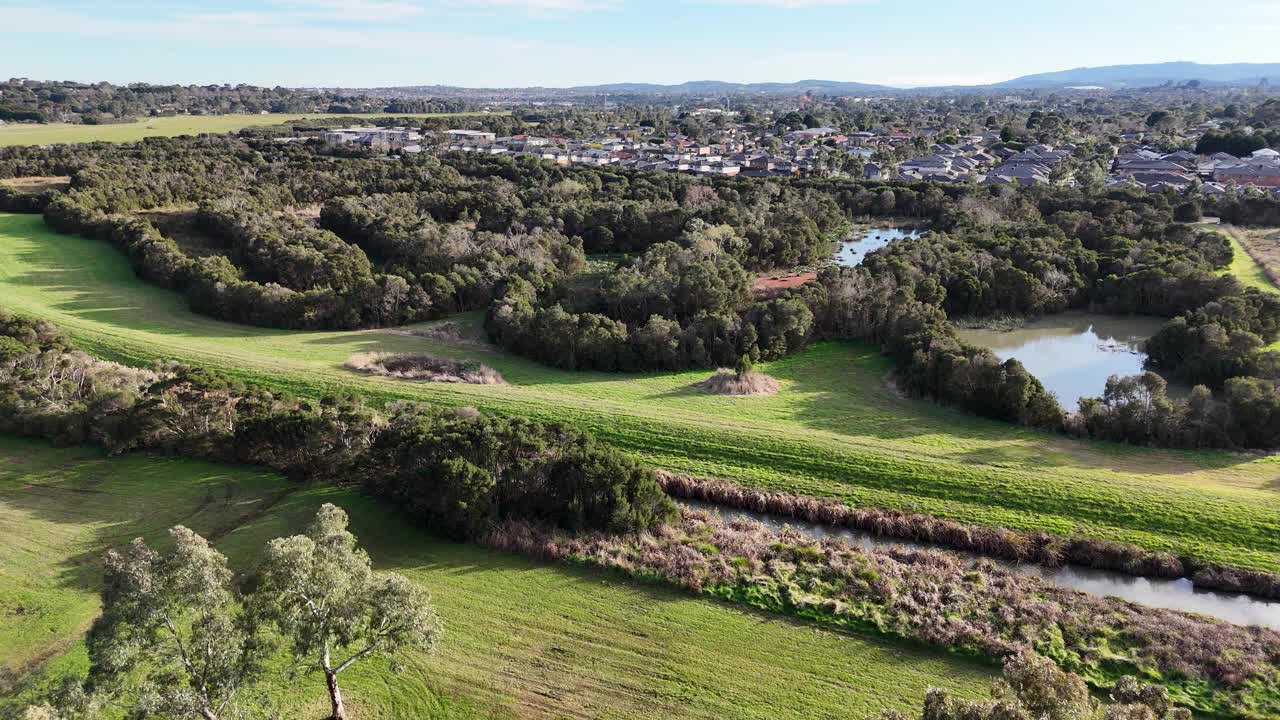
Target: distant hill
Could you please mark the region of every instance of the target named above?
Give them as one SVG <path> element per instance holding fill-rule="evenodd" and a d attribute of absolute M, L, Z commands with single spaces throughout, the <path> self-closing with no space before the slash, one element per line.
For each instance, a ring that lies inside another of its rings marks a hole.
<path fill-rule="evenodd" d="M 1253 85 L 1264 79 L 1271 83 L 1280 83 L 1280 63 L 1256 64 L 1245 63 L 1227 64 L 1201 64 L 1190 62 L 1168 62 L 1151 64 L 1117 65 L 1075 69 L 1023 76 L 991 86 L 1007 88 L 1046 88 L 1076 86 L 1099 86 L 1110 89 L 1156 86 L 1171 82 L 1177 84 L 1198 80 L 1206 84 L 1220 85 L 1224 84 Z"/>
<path fill-rule="evenodd" d="M 678 84 L 616 83 L 559 88 L 537 87 L 511 88 L 466 88 L 440 85 L 382 88 L 353 88 L 348 90 L 391 96 L 456 97 L 494 96 L 513 98 L 569 97 L 591 95 L 713 96 L 734 95 L 760 95 L 786 97 L 805 95 L 851 96 L 860 95 L 889 95 L 937 91 L 989 91 L 1003 89 L 1051 89 L 1077 86 L 1119 89 L 1159 86 L 1167 83 L 1182 84 L 1195 79 L 1207 86 L 1234 85 L 1255 85 L 1262 80 L 1280 87 L 1280 63 L 1258 64 L 1201 64 L 1190 62 L 1169 62 L 1149 64 L 1117 65 L 1075 69 L 1028 75 L 989 85 L 901 88 L 878 84 L 812 79 L 786 83 L 775 82 L 741 83 L 711 80 L 691 81 Z"/>

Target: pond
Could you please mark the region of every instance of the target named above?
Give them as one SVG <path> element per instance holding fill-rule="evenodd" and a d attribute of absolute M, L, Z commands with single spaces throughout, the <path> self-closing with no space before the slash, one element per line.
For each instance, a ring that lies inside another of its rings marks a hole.
<path fill-rule="evenodd" d="M 849 267 L 860 265 L 868 253 L 884 247 L 897 239 L 921 237 L 922 231 L 888 227 L 877 227 L 856 233 L 849 239 L 842 241 L 833 261 L 838 265 Z"/>
<path fill-rule="evenodd" d="M 1065 409 L 1073 411 L 1079 398 L 1101 396 L 1110 375 L 1133 375 L 1142 373 L 1146 356 L 1140 348 L 1167 320 L 1143 316 L 1113 316 L 1079 312 L 1066 312 L 1029 323 L 1016 330 L 958 329 L 961 339 L 971 345 L 990 348 L 1001 360 L 1016 358 L 1054 394 Z M 1187 389 L 1170 384 L 1170 396 L 1185 394 Z"/>
<path fill-rule="evenodd" d="M 1136 577 L 1112 571 L 1070 566 L 1050 568 L 1034 564 L 1001 563 L 1017 571 L 1038 577 L 1047 583 L 1100 596 L 1108 596 L 1147 606 L 1203 614 L 1241 625 L 1255 625 L 1280 629 L 1280 603 L 1239 593 L 1229 593 L 1195 588 L 1189 579 L 1164 579 Z M 897 548 L 941 550 L 976 562 L 982 557 L 976 554 L 883 538 L 864 532 L 826 526 L 755 512 L 726 508 L 707 502 L 680 499 L 679 504 L 695 510 L 715 513 L 726 519 L 745 518 L 759 522 L 775 530 L 788 526 L 812 538 L 841 540 L 868 551 Z"/>

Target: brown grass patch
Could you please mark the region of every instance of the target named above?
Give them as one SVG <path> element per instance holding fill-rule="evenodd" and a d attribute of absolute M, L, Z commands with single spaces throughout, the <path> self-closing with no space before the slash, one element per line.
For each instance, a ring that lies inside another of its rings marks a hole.
<path fill-rule="evenodd" d="M 48 190 L 64 191 L 69 187 L 71 178 L 67 176 L 32 176 L 16 178 L 0 179 L 0 184 L 22 192 L 33 193 Z"/>
<path fill-rule="evenodd" d="M 776 395 L 781 386 L 777 380 L 763 373 L 752 371 L 740 375 L 730 369 L 721 369 L 709 378 L 694 385 L 696 388 L 704 392 L 715 394 L 737 396 L 749 396 Z"/>
<path fill-rule="evenodd" d="M 293 207 L 286 210 L 281 213 L 283 215 L 291 216 L 307 222 L 314 226 L 318 226 L 323 204 L 317 203 Z"/>
<path fill-rule="evenodd" d="M 805 272 L 771 277 L 759 276 L 753 286 L 753 292 L 760 297 L 775 297 L 790 288 L 806 284 L 817 277 L 816 271 Z"/>
<path fill-rule="evenodd" d="M 403 379 L 433 382 L 487 385 L 506 385 L 505 381 L 496 370 L 474 361 L 460 361 L 413 353 L 359 353 L 348 359 L 344 366 L 348 369 L 365 374 Z"/>

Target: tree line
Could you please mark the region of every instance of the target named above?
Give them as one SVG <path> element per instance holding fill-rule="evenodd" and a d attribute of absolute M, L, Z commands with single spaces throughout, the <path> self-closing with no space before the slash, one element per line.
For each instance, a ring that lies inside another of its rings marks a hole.
<path fill-rule="evenodd" d="M 67 81 L 39 81 L 22 78 L 0 82 L 0 120 L 24 122 L 68 122 L 95 124 L 130 121 L 137 118 L 191 113 L 226 114 L 359 112 L 414 113 L 441 112 L 460 112 L 475 108 L 474 104 L 462 99 L 416 98 L 388 98 L 369 92 L 261 87 L 243 84 L 181 85 L 86 83 Z"/>
<path fill-rule="evenodd" d="M 59 442 L 99 445 L 114 453 L 145 450 L 263 466 L 298 480 L 322 479 L 354 482 L 377 496 L 393 498 L 411 517 L 450 538 L 471 538 L 506 516 L 533 519 L 576 531 L 603 530 L 625 532 L 651 527 L 675 511 L 650 470 L 586 435 L 560 426 L 411 403 L 393 404 L 380 413 L 347 396 L 309 402 L 234 383 L 209 372 L 171 365 L 151 370 L 131 369 L 73 351 L 51 325 L 0 312 L 0 431 L 43 437 Z"/>

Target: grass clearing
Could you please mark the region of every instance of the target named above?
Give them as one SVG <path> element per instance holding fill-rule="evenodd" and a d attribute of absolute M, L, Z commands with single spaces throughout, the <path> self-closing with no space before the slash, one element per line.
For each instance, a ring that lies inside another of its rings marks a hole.
<path fill-rule="evenodd" d="M 756 367 L 781 382 L 779 394 L 750 400 L 700 393 L 692 385 L 706 378 L 706 371 L 634 375 L 558 371 L 496 350 L 481 343 L 411 335 L 409 331 L 299 332 L 237 326 L 191 313 L 181 296 L 137 281 L 123 257 L 106 243 L 52 233 L 38 216 L 0 215 L 0 305 L 58 323 L 84 350 L 134 365 L 167 358 L 215 368 L 237 377 L 310 396 L 349 390 L 376 402 L 412 399 L 571 424 L 663 469 L 731 479 L 752 486 L 841 499 L 854 504 L 936 514 L 964 521 L 1105 538 L 1252 568 L 1280 571 L 1280 462 L 1276 458 L 1223 452 L 1156 450 L 1079 440 L 1012 427 L 895 395 L 883 382 L 890 365 L 873 347 L 855 343 L 824 343 L 794 357 Z M 439 357 L 480 361 L 501 373 L 507 386 L 416 383 L 356 375 L 341 368 L 348 357 L 361 352 L 426 353 Z M 479 321 L 473 314 L 451 320 L 465 329 Z"/>
<path fill-rule="evenodd" d="M 1280 292 L 1272 278 L 1280 275 L 1280 230 L 1270 229 L 1256 229 L 1228 226 L 1223 228 L 1231 242 L 1234 253 L 1229 272 L 1242 282 L 1246 287 L 1252 287 L 1274 293 Z"/>
<path fill-rule="evenodd" d="M 88 662 L 79 638 L 97 612 L 97 560 L 105 548 L 141 535 L 154 542 L 178 522 L 216 538 L 218 547 L 242 569 L 270 538 L 302 531 L 320 503 L 332 501 L 349 511 L 352 527 L 379 567 L 403 573 L 429 588 L 447 629 L 438 655 L 408 657 L 400 674 L 383 666 L 355 667 L 344 676 L 344 692 L 356 718 L 379 718 L 786 718 L 862 717 L 882 707 L 917 708 L 927 685 L 944 686 L 970 696 L 982 695 L 996 669 L 963 658 L 875 638 L 824 631 L 804 624 L 629 581 L 610 573 L 545 565 L 469 545 L 441 542 L 397 519 L 393 507 L 340 488 L 290 484 L 270 473 L 185 460 L 139 456 L 109 458 L 92 448 L 55 448 L 39 441 L 0 436 L 0 646 L 7 650 L 0 663 L 12 669 L 49 659 L 39 680 L 49 685 L 62 675 L 84 672 Z M 289 707 L 288 717 L 321 718 L 327 706 L 322 679 L 314 674 L 272 685 L 271 694 Z"/>
<path fill-rule="evenodd" d="M 417 118 L 477 116 L 490 113 L 469 113 L 371 114 L 364 116 L 322 113 L 294 114 L 283 113 L 262 115 L 239 114 L 227 115 L 182 115 L 166 117 L 144 118 L 134 122 L 100 125 L 58 123 L 38 124 L 10 123 L 0 127 L 0 146 L 56 144 L 60 143 L 117 142 L 136 141 L 146 137 L 170 137 L 208 133 L 229 133 L 253 126 L 273 125 L 305 119 L 315 120 L 348 117 L 410 117 Z"/>
<path fill-rule="evenodd" d="M 25 177 L 0 179 L 0 186 L 11 188 L 21 192 L 35 193 L 47 190 L 65 190 L 69 187 L 71 178 L 67 176 L 29 176 Z"/>

